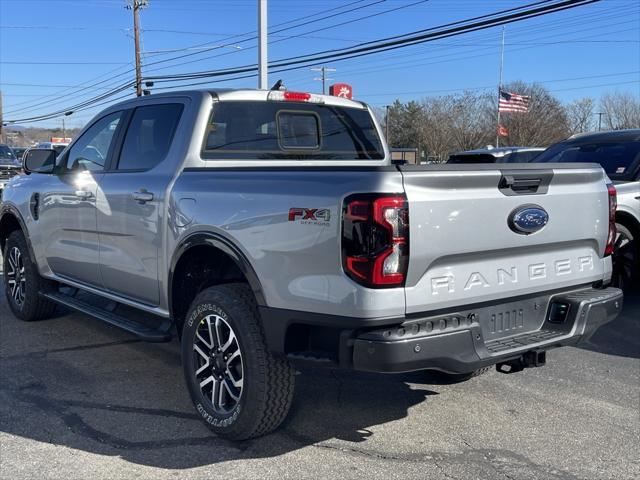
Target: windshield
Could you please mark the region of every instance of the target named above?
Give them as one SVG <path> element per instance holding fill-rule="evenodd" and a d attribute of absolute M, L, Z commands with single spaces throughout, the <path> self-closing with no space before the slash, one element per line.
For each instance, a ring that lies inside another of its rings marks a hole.
<path fill-rule="evenodd" d="M 367 110 L 326 105 L 286 102 L 229 101 L 215 104 L 212 111 L 211 122 L 206 134 L 202 157 L 209 159 L 234 159 L 337 160 L 384 159 L 384 150 L 370 114 Z"/>
<path fill-rule="evenodd" d="M 637 166 L 640 161 L 640 140 L 630 142 L 602 142 L 577 144 L 570 142 L 564 142 L 554 145 L 537 157 L 531 162 L 574 162 L 599 163 L 610 177 L 623 176 L 632 172 Z"/>
<path fill-rule="evenodd" d="M 5 165 L 20 165 L 19 161 L 16 157 L 13 152 L 8 146 L 4 145 L 0 145 L 0 164 Z"/>

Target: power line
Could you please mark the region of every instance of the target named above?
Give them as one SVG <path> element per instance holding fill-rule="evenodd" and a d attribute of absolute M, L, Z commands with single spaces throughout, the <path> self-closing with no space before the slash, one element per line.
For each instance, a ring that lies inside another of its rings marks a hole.
<path fill-rule="evenodd" d="M 322 15 L 322 14 L 326 13 L 326 9 L 319 12 L 272 25 L 270 28 L 286 25 Z M 11 114 L 23 111 L 33 110 L 40 108 L 41 104 L 35 105 L 34 99 L 26 102 L 22 102 L 18 104 L 14 104 L 14 107 L 20 105 L 34 105 L 31 107 L 25 107 L 9 112 Z M 109 81 L 115 78 L 121 77 L 129 73 L 125 72 L 105 80 L 96 84 L 89 85 L 76 92 L 71 92 L 71 93 L 58 98 L 58 99 L 70 96 L 95 86 Z M 361 4 L 367 0 L 355 0 L 339 7 L 337 10 L 342 10 L 345 8 L 356 5 Z M 254 33 L 255 31 L 234 35 L 223 40 L 228 40 Z M 66 90 L 42 97 L 44 98 L 52 98 L 60 93 L 64 93 Z M 210 41 L 205 43 L 186 48 L 198 47 L 205 45 L 211 45 Z M 338 12 L 342 14 L 352 11 L 352 10 Z M 103 77 L 98 77 L 87 82 L 87 83 L 98 79 Z M 289 28 L 297 28 L 297 25 L 295 25 Z M 107 75 L 113 72 L 112 70 L 104 75 Z M 75 88 L 74 86 L 66 86 L 64 87 Z M 357 8 L 364 8 L 370 4 Z M 324 17 L 316 20 L 320 21 L 324 19 Z M 112 82 L 107 85 L 112 85 L 116 82 Z M 78 86 L 87 85 L 86 84 L 79 84 Z M 220 46 L 216 46 L 215 48 L 220 48 Z M 196 52 L 200 54 L 205 52 Z M 258 37 L 251 37 L 254 39 Z M 354 8 L 353 11 L 358 9 Z M 58 101 L 57 103 L 62 103 Z"/>
<path fill-rule="evenodd" d="M 365 97 L 386 96 L 419 94 L 432 93 L 440 93 L 462 91 L 469 90 L 469 91 L 490 89 L 494 89 L 496 85 L 486 85 L 482 86 L 466 87 L 449 89 L 414 91 L 410 91 L 387 93 L 360 93 L 360 96 Z M 630 75 L 640 73 L 640 70 L 608 74 L 586 76 L 567 78 L 540 80 L 536 80 L 531 83 L 538 83 L 542 84 L 547 83 L 555 83 L 579 80 L 581 80 Z M 628 82 L 630 83 L 639 82 L 640 80 Z"/>
<path fill-rule="evenodd" d="M 298 24 L 284 28 L 274 30 L 270 30 L 270 35 L 297 28 L 304 25 L 315 22 L 319 22 L 337 16 L 342 15 L 388 1 L 386 0 L 377 0 L 367 4 L 340 12 L 336 12 L 314 20 L 308 20 L 303 23 Z M 146 67 L 169 62 L 205 53 L 210 50 L 205 49 L 197 52 L 188 53 L 157 61 L 148 63 Z M 204 57 L 195 61 L 184 62 L 166 67 L 171 68 L 192 63 L 198 62 L 221 55 L 217 55 L 213 57 Z M 306 16 L 298 19 L 268 27 L 272 29 L 277 26 L 301 20 L 305 20 L 310 17 Z M 238 41 L 237 44 L 245 43 L 257 40 L 257 35 L 252 37 Z M 252 34 L 254 32 L 249 32 L 245 34 L 235 35 L 226 39 L 227 41 L 236 38 Z M 212 42 L 205 42 L 205 43 L 193 45 L 189 48 L 211 45 Z M 350 5 L 362 3 L 362 0 L 345 5 L 345 7 Z M 220 46 L 215 46 L 210 48 L 213 50 L 220 48 Z M 150 71 L 157 71 L 162 68 L 150 69 Z"/>
<path fill-rule="evenodd" d="M 342 61 L 351 58 L 355 58 L 426 42 L 486 29 L 495 26 L 511 23 L 577 7 L 595 2 L 599 0 L 566 0 L 552 3 L 547 1 L 528 4 L 534 8 L 523 9 L 519 8 L 506 10 L 507 14 L 500 15 L 503 11 L 478 17 L 481 21 L 472 22 L 465 20 L 455 22 L 438 27 L 434 27 L 405 34 L 387 38 L 380 41 L 367 42 L 363 45 L 340 50 L 329 50 L 296 57 L 290 57 L 273 62 L 270 66 L 279 72 L 292 70 L 308 66 L 311 62 L 316 64 L 324 60 Z M 248 73 L 255 73 L 256 69 L 255 64 L 236 68 L 186 74 L 161 76 L 149 78 L 160 81 L 172 81 L 180 79 L 195 79 L 200 78 L 229 76 Z M 54 113 L 14 121 L 35 121 L 39 119 L 47 119 L 61 112 Z M 114 95 L 112 91 L 104 95 Z M 94 104 L 98 100 L 93 99 Z"/>
<path fill-rule="evenodd" d="M 395 37 L 391 40 L 374 41 L 339 50 L 335 49 L 323 51 L 296 57 L 290 57 L 276 61 L 270 64 L 270 68 L 280 68 L 280 72 L 294 69 L 282 68 L 299 65 L 307 66 L 330 60 L 337 61 L 342 61 L 400 48 L 410 45 L 414 45 L 440 39 L 489 28 L 564 10 L 596 2 L 600 0 L 565 0 L 553 4 L 487 19 L 473 23 L 462 21 L 455 22 L 417 32 L 429 31 L 429 33 L 420 33 L 412 32 Z M 152 76 L 147 78 L 159 81 L 177 79 L 190 79 L 231 75 L 255 71 L 256 67 L 252 65 L 245 65 L 240 67 L 218 70 L 159 76 Z M 492 13 L 481 17 L 491 17 Z M 460 25 L 442 29 L 451 25 Z M 536 4 L 549 2 L 547 0 Z"/>
<path fill-rule="evenodd" d="M 109 88 L 123 80 L 114 80 L 131 73 L 126 72 L 111 76 L 99 82 L 89 83 L 122 69 L 124 67 L 119 67 L 109 71 L 104 74 L 85 82 L 45 96 L 39 100 L 23 102 L 12 105 L 15 107 L 19 105 L 29 104 L 6 113 L 12 114 L 35 110 L 45 104 L 44 99 L 56 97 L 55 101 L 47 101 L 45 105 L 49 106 L 63 103 L 68 100 L 62 100 L 69 97 L 77 97 L 81 92 L 85 92 L 94 90 L 100 85 L 104 85 L 100 89 L 105 88 Z M 79 87 L 83 87 L 68 93 L 63 93 Z"/>
<path fill-rule="evenodd" d="M 586 25 L 590 22 L 584 19 L 596 16 L 594 22 L 600 22 L 602 18 L 606 18 L 601 13 L 613 10 L 623 14 L 625 13 L 623 9 L 614 8 L 605 10 L 599 12 L 575 15 L 569 22 L 565 19 L 554 21 L 553 20 L 545 22 L 544 26 L 534 25 L 527 27 L 515 28 L 510 35 L 511 38 L 526 35 L 528 31 L 543 32 L 547 32 L 551 30 L 562 29 L 562 35 L 575 32 L 567 32 L 567 27 L 575 24 Z M 401 55 L 393 52 L 393 56 L 383 54 L 374 59 L 362 61 L 359 64 L 373 65 L 382 63 L 385 67 L 361 68 L 342 70 L 342 74 L 373 72 L 377 72 L 390 69 L 392 65 L 401 65 L 405 64 L 414 67 L 424 65 L 431 65 L 435 63 L 446 63 L 444 62 L 429 62 L 416 64 L 414 60 L 407 62 L 390 62 L 390 60 L 395 60 L 401 58 L 410 58 L 414 59 L 424 55 L 416 52 Z M 432 56 L 429 50 L 427 59 L 441 58 L 445 57 L 447 62 L 479 57 L 477 55 L 471 56 L 467 56 L 468 53 L 488 51 L 492 51 L 493 47 L 485 47 L 479 49 L 468 51 L 461 57 L 456 53 L 437 56 Z M 443 51 L 450 50 L 451 46 L 463 45 L 462 41 L 449 44 L 443 46 L 441 42 L 433 42 L 422 47 L 432 49 L 434 48 Z M 494 34 L 484 35 L 472 37 L 472 43 L 476 44 L 483 40 L 493 40 Z M 289 81 L 302 78 L 301 76 L 288 77 Z M 548 39 L 554 37 L 547 34 L 541 39 Z M 560 23 L 560 27 L 547 27 Z M 616 21 L 615 25 L 619 25 L 620 21 Z M 595 28 L 587 28 L 591 31 Z"/>

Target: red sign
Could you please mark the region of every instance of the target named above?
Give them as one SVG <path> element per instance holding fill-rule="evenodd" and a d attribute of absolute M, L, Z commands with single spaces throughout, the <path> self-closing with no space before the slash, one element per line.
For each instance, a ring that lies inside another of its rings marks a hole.
<path fill-rule="evenodd" d="M 498 136 L 505 137 L 509 136 L 508 129 L 502 125 L 498 125 L 497 130 Z"/>
<path fill-rule="evenodd" d="M 353 91 L 351 85 L 344 83 L 337 83 L 330 86 L 330 91 L 329 89 L 330 95 L 350 99 L 354 98 L 353 97 Z"/>

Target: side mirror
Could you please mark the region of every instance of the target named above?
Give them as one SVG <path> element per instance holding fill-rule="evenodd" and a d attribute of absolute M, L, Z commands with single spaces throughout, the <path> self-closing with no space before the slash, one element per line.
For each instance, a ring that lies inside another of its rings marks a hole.
<path fill-rule="evenodd" d="M 23 169 L 28 173 L 41 173 L 48 174 L 52 173 L 55 167 L 55 162 L 57 154 L 55 150 L 51 149 L 31 149 L 24 153 L 23 162 Z"/>

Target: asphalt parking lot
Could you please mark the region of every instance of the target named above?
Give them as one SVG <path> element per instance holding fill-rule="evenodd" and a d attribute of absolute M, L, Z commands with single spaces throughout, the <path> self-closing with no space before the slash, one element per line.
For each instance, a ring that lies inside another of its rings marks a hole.
<path fill-rule="evenodd" d="M 5 479 L 262 478 L 580 479 L 640 479 L 640 294 L 627 298 L 624 315 L 601 330 L 584 348 L 566 348 L 550 352 L 547 366 L 512 375 L 493 372 L 461 384 L 447 385 L 424 373 L 388 376 L 324 370 L 305 370 L 298 375 L 293 408 L 284 426 L 274 435 L 237 444 L 213 437 L 194 414 L 182 380 L 178 343 L 148 344 L 90 318 L 60 310 L 56 319 L 24 324 L 10 315 L 3 292 L 0 309 L 0 478 Z"/>

